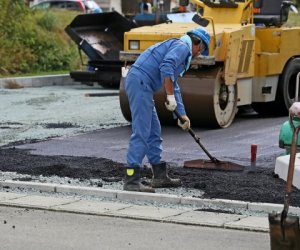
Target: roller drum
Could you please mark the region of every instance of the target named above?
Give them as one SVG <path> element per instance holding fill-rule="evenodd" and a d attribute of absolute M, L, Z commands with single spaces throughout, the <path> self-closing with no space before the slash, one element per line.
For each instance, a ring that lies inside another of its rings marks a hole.
<path fill-rule="evenodd" d="M 236 85 L 229 86 L 224 83 L 222 76 L 222 67 L 209 67 L 201 70 L 189 70 L 184 77 L 179 79 L 179 84 L 181 91 L 183 100 L 187 114 L 190 119 L 193 126 L 210 127 L 228 127 L 234 119 L 237 109 L 236 105 L 237 101 Z M 154 99 L 159 118 L 162 124 L 170 124 L 175 123 L 171 112 L 167 110 L 164 104 L 166 99 L 166 95 L 163 88 L 155 94 Z M 120 86 L 120 104 L 123 115 L 129 122 L 131 119 L 130 110 L 124 87 L 124 79 L 122 79 Z"/>

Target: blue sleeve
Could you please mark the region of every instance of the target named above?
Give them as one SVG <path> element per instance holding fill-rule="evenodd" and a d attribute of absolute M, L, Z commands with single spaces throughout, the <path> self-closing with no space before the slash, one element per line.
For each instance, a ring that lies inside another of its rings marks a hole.
<path fill-rule="evenodd" d="M 186 113 L 182 98 L 179 85 L 178 84 L 176 80 L 174 83 L 174 93 L 177 104 L 176 110 L 177 108 L 177 110 L 180 114 L 182 116 L 186 115 Z M 178 118 L 175 116 L 174 114 L 174 118 Z"/>
<path fill-rule="evenodd" d="M 161 73 L 161 77 L 162 81 L 167 77 L 171 78 L 173 82 L 177 79 L 179 74 L 184 70 L 186 60 L 190 53 L 188 47 L 185 45 L 181 43 L 176 43 L 178 44 L 173 44 L 169 50 L 165 55 L 159 67 Z"/>

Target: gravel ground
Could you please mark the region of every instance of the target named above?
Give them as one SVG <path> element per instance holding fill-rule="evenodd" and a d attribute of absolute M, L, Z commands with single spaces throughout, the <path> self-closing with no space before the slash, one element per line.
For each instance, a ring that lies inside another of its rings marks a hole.
<path fill-rule="evenodd" d="M 114 127 L 129 124 L 122 116 L 116 96 L 88 97 L 84 95 L 91 93 L 104 93 L 117 95 L 119 91 L 115 90 L 102 89 L 101 87 L 90 87 L 82 85 L 73 85 L 71 86 L 53 86 L 38 88 L 0 89 L 1 104 L 0 109 L 1 120 L 0 121 L 0 146 L 21 141 L 43 140 L 48 138 L 68 136 L 94 130 Z M 108 105 L 112 109 L 107 109 Z"/>

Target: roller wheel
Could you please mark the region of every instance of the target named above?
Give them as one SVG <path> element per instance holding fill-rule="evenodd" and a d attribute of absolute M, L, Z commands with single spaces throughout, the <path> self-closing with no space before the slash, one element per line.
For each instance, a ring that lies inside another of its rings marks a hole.
<path fill-rule="evenodd" d="M 122 76 L 121 78 L 119 90 L 119 98 L 121 111 L 124 117 L 127 121 L 131 122 L 131 114 L 129 106 L 128 98 L 127 98 L 124 86 L 124 79 Z"/>
<path fill-rule="evenodd" d="M 180 85 L 181 91 L 187 114 L 190 117 L 192 125 L 195 125 L 205 127 L 218 127 L 225 128 L 231 125 L 237 112 L 237 96 L 236 85 L 226 85 L 222 75 L 223 72 L 221 67 L 208 67 L 201 70 L 202 71 L 196 70 L 194 71 L 190 70 L 185 77 L 180 80 Z"/>
<path fill-rule="evenodd" d="M 187 114 L 191 121 L 192 126 L 213 127 L 220 127 L 224 128 L 230 126 L 234 119 L 237 111 L 237 96 L 236 85 L 226 85 L 222 77 L 222 67 L 209 67 L 202 70 L 189 70 L 185 76 L 179 80 L 179 84 L 183 100 Z M 160 90 L 154 97 L 156 107 L 160 120 L 162 124 L 170 124 L 175 123 L 171 112 L 167 111 L 164 104 L 166 97 L 164 91 Z M 125 93 L 123 81 L 121 81 L 120 88 L 120 104 L 123 115 L 129 121 L 131 120 L 130 111 L 127 98 Z"/>
<path fill-rule="evenodd" d="M 224 81 L 221 78 L 217 77 L 215 84 L 214 105 L 214 112 L 216 117 L 217 125 L 224 128 L 230 126 L 234 119 L 237 112 L 237 96 L 236 85 L 226 85 Z"/>

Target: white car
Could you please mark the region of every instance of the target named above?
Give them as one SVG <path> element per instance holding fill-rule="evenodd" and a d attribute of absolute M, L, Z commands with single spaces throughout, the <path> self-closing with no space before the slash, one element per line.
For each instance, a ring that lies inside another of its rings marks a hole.
<path fill-rule="evenodd" d="M 59 9 L 63 9 L 76 11 L 88 13 L 101 13 L 102 9 L 100 7 L 95 1 L 91 0 L 45 0 L 47 1 L 42 1 L 38 3 L 31 6 L 34 9 L 52 9 L 54 8 Z"/>

